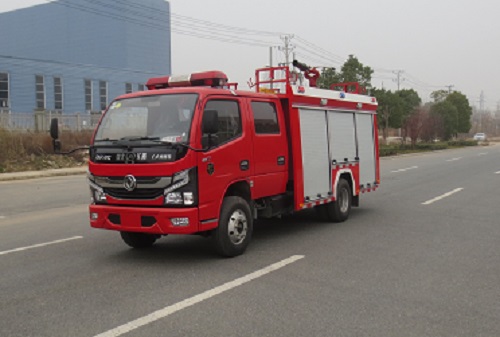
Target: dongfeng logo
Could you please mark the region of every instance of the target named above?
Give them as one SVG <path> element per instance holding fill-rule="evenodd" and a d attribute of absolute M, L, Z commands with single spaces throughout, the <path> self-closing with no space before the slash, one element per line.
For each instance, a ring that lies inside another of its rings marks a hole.
<path fill-rule="evenodd" d="M 133 164 L 135 161 L 135 157 L 136 159 L 135 153 L 128 153 L 126 154 L 125 163 L 128 164 Z"/>
<path fill-rule="evenodd" d="M 137 182 L 136 178 L 132 175 L 126 175 L 124 179 L 124 188 L 129 192 L 134 190 L 137 186 Z"/>

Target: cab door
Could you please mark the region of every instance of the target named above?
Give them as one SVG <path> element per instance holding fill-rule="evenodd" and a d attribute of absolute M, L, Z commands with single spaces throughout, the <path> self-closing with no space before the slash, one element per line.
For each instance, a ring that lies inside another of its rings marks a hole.
<path fill-rule="evenodd" d="M 201 229 L 213 226 L 215 221 L 219 216 L 218 212 L 226 189 L 234 182 L 250 179 L 254 172 L 251 136 L 248 123 L 248 113 L 243 98 L 222 96 L 210 96 L 203 102 L 202 115 L 208 110 L 216 110 L 218 114 L 218 131 L 216 135 L 211 136 L 213 147 L 208 151 L 198 153 L 199 208 L 201 225 Z M 202 135 L 201 143 L 204 148 L 208 145 L 208 135 Z"/>
<path fill-rule="evenodd" d="M 253 194 L 254 198 L 260 198 L 284 193 L 286 190 L 286 186 L 288 178 L 288 161 L 289 163 L 285 123 L 279 102 L 272 99 L 259 99 L 249 99 L 249 108 L 251 115 L 253 139 L 254 173 L 254 183 Z"/>

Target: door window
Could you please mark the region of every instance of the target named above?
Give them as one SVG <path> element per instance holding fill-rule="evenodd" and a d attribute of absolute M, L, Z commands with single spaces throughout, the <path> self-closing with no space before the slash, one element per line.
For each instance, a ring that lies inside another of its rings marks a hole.
<path fill-rule="evenodd" d="M 256 134 L 279 134 L 280 132 L 275 104 L 270 102 L 252 102 L 251 105 L 253 111 L 255 130 Z"/>
<path fill-rule="evenodd" d="M 241 136 L 242 134 L 242 127 L 241 114 L 238 102 L 227 100 L 209 100 L 205 106 L 205 110 L 216 110 L 218 113 L 218 133 L 211 139 L 217 145 L 222 144 Z M 205 144 L 206 138 L 205 134 L 203 141 Z"/>

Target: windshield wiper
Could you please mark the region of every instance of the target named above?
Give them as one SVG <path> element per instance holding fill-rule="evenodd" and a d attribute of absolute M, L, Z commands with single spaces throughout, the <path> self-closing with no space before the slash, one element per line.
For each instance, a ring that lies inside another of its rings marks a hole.
<path fill-rule="evenodd" d="M 120 139 L 120 140 L 133 141 L 151 141 L 160 142 L 160 137 L 136 136 L 128 136 Z"/>
<path fill-rule="evenodd" d="M 210 148 L 198 149 L 194 148 L 185 143 L 181 142 L 175 142 L 159 141 L 163 144 L 169 145 L 174 147 L 177 146 L 183 147 L 193 151 L 196 152 L 205 152 Z"/>
<path fill-rule="evenodd" d="M 105 138 L 103 139 L 98 139 L 93 142 L 106 142 L 104 141 L 115 142 L 119 140 L 116 139 Z"/>

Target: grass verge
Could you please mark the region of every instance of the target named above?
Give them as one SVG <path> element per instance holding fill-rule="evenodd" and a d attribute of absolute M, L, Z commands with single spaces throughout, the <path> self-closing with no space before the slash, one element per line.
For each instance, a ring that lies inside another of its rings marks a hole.
<path fill-rule="evenodd" d="M 379 149 L 379 153 L 381 157 L 386 156 L 392 156 L 401 154 L 414 153 L 433 151 L 464 147 L 469 146 L 477 146 L 479 142 L 472 140 L 457 140 L 459 141 L 454 141 L 431 143 L 419 143 L 412 147 L 411 145 L 404 144 L 384 145 L 380 145 Z M 489 145 L 485 142 L 480 144 L 483 145 Z"/>
<path fill-rule="evenodd" d="M 52 141 L 48 133 L 19 132 L 10 131 L 0 128 L 0 173 L 27 171 L 61 168 L 81 166 L 85 164 L 87 154 L 84 150 L 68 156 L 53 154 L 52 145 Z M 92 131 L 81 131 L 79 132 L 65 132 L 61 134 L 61 141 L 63 145 L 63 151 L 89 144 L 92 135 Z"/>

